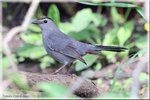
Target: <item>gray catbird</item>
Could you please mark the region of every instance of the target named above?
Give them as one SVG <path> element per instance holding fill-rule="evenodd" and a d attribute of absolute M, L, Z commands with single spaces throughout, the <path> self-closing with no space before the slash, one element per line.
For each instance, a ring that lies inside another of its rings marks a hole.
<path fill-rule="evenodd" d="M 73 61 L 77 59 L 86 64 L 85 60 L 81 57 L 84 56 L 86 54 L 94 54 L 98 53 L 98 52 L 103 50 L 108 51 L 120 52 L 128 49 L 122 47 L 106 46 L 98 46 L 81 42 L 78 41 L 68 36 L 62 32 L 60 30 L 51 18 L 45 17 L 43 18 L 38 20 L 31 23 L 39 25 L 42 30 L 42 34 L 43 42 L 45 48 L 48 54 L 58 61 L 64 65 L 58 69 L 55 73 L 59 72 L 62 68 L 69 66 L 73 63 Z"/>

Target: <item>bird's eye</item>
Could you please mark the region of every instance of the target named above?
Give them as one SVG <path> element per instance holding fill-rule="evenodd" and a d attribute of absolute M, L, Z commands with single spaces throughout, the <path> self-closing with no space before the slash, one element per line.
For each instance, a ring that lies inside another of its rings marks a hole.
<path fill-rule="evenodd" d="M 47 23 L 47 20 L 44 20 L 44 23 Z"/>

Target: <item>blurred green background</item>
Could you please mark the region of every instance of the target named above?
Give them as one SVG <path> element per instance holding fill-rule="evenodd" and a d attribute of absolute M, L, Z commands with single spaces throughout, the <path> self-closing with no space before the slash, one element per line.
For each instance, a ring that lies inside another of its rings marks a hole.
<path fill-rule="evenodd" d="M 99 55 L 91 55 L 89 54 L 83 57 L 87 63 L 85 66 L 81 61 L 76 61 L 72 67 L 75 73 L 79 75 L 85 70 L 92 70 L 97 71 L 102 69 L 107 68 L 108 65 L 117 64 L 126 59 L 130 59 L 133 55 L 137 54 L 134 59 L 140 57 L 144 55 L 144 53 L 138 53 L 139 51 L 144 50 L 146 51 L 147 41 L 147 30 L 148 32 L 147 24 L 143 17 L 142 11 L 138 7 L 133 4 L 129 4 L 123 3 L 117 5 L 113 4 L 99 5 L 93 5 L 93 3 L 86 4 L 76 3 L 41 3 L 37 10 L 35 16 L 32 18 L 35 19 L 42 18 L 43 16 L 47 16 L 53 19 L 56 23 L 62 32 L 77 40 L 82 41 L 88 43 L 99 45 L 118 46 L 125 47 L 129 49 L 127 52 L 117 53 L 105 51 L 100 52 Z M 10 45 L 13 55 L 14 60 L 18 65 L 18 69 L 29 72 L 43 72 L 48 73 L 47 70 L 52 68 L 56 69 L 60 64 L 48 55 L 44 49 L 42 42 L 42 37 L 40 28 L 38 26 L 30 24 L 28 30 L 20 33 L 11 41 Z M 9 3 L 3 2 L 2 7 L 3 5 L 3 35 L 5 36 L 10 29 L 15 26 L 21 24 L 22 21 L 29 5 L 25 3 Z M 3 53 L 3 62 L 2 66 L 4 71 L 11 67 L 8 58 Z M 117 88 L 114 89 L 117 91 L 122 88 L 120 83 L 116 83 Z M 47 83 L 43 83 L 42 85 L 46 92 L 46 87 L 44 87 Z M 57 93 L 49 97 L 51 97 L 59 95 Z M 127 91 L 124 95 L 124 97 L 128 96 Z M 140 76 L 146 78 L 149 76 Z M 55 86 L 59 89 L 63 88 Z M 52 93 L 51 90 L 47 92 Z M 143 6 L 140 3 L 139 6 Z M 11 9 L 14 9 L 13 13 Z"/>
<path fill-rule="evenodd" d="M 88 67 L 92 66 L 94 62 L 95 63 L 93 67 L 98 70 L 104 63 L 105 66 L 111 63 L 116 63 L 120 61 L 126 57 L 129 57 L 134 54 L 138 51 L 142 49 L 145 49 L 147 40 L 147 34 L 145 30 L 144 29 L 145 20 L 136 12 L 134 8 L 129 8 L 101 7 L 97 7 L 87 6 L 79 4 L 72 4 L 71 9 L 76 11 L 68 12 L 61 11 L 61 10 L 62 9 L 57 7 L 58 4 L 60 8 L 60 4 L 55 3 L 57 4 L 45 4 L 48 6 L 43 7 L 41 3 L 41 5 L 37 10 L 35 17 L 35 18 L 32 19 L 42 18 L 42 16 L 47 16 L 53 19 L 57 24 L 61 31 L 77 40 L 93 44 L 100 45 L 105 45 L 120 46 L 125 47 L 129 49 L 129 51 L 121 53 L 107 52 L 102 52 L 98 60 L 98 55 L 86 55 L 85 58 L 88 64 L 88 66 L 86 66 L 80 62 L 78 60 L 75 66 L 76 71 L 79 71 L 87 67 Z M 28 30 L 24 32 L 20 33 L 18 37 L 23 41 L 23 45 L 22 46 L 18 48 L 14 46 L 15 50 L 13 54 L 14 54 L 14 59 L 16 59 L 16 63 L 20 64 L 21 63 L 25 63 L 27 59 L 28 60 L 37 62 L 38 65 L 39 63 L 40 68 L 44 69 L 47 67 L 51 67 L 58 63 L 56 63 L 53 58 L 49 57 L 45 51 L 43 47 L 42 40 L 41 31 L 39 27 L 35 25 L 30 24 Z M 23 19 L 22 17 L 17 20 L 16 19 L 18 18 L 10 14 L 8 14 L 9 10 L 5 12 L 5 9 L 9 9 L 9 5 L 14 5 L 12 4 L 4 3 L 3 6 L 4 12 L 3 16 L 7 16 L 3 18 L 4 24 L 9 25 L 10 28 L 12 24 L 12 23 L 15 23 L 16 20 L 18 25 L 19 21 L 19 20 Z M 3 67 L 9 67 L 9 62 L 8 62 L 6 57 L 4 57 L 4 60 Z M 43 9 L 48 11 L 46 13 L 42 12 L 42 8 Z M 67 12 L 68 14 L 69 12 L 70 16 L 66 14 L 64 17 L 63 14 Z M 18 4 L 19 7 L 22 4 Z M 100 8 L 101 12 L 98 11 Z M 73 6 L 77 6 L 75 7 L 73 9 Z M 81 7 L 78 9 L 77 7 Z M 68 6 L 67 3 L 66 6 Z M 71 13 L 74 12 L 73 14 Z M 10 24 L 11 21 L 11 25 Z"/>

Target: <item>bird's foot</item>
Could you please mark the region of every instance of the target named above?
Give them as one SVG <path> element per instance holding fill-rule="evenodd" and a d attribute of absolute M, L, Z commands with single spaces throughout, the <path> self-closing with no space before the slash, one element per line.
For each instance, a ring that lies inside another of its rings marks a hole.
<path fill-rule="evenodd" d="M 68 70 L 66 71 L 57 71 L 57 70 L 54 72 L 50 74 L 53 75 L 60 74 L 67 75 L 71 75 L 71 74 Z"/>
<path fill-rule="evenodd" d="M 51 75 L 54 75 L 59 73 L 60 72 L 56 70 L 55 72 L 51 73 Z"/>

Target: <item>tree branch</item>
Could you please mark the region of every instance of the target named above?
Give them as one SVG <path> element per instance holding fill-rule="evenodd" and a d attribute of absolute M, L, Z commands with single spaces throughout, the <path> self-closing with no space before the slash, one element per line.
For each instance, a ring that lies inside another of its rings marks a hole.
<path fill-rule="evenodd" d="M 48 82 L 54 82 L 58 83 L 63 84 L 69 88 L 69 87 L 73 85 L 72 83 L 76 83 L 78 80 L 82 80 L 82 82 L 81 82 L 79 87 L 77 87 L 74 91 L 75 94 L 81 97 L 92 97 L 98 95 L 100 93 L 98 89 L 93 83 L 88 80 L 81 78 L 75 75 L 69 75 L 55 74 L 57 75 L 47 74 L 35 73 L 23 72 L 19 71 L 19 73 L 25 76 L 29 85 L 29 86 L 33 87 L 36 84 L 43 81 Z"/>
<path fill-rule="evenodd" d="M 40 0 L 32 0 L 32 2 L 30 8 L 29 8 L 27 13 L 21 26 L 14 27 L 14 28 L 10 30 L 4 39 L 3 45 L 4 49 L 4 52 L 8 58 L 11 65 L 14 70 L 17 70 L 17 66 L 14 61 L 12 57 L 12 54 L 10 49 L 8 45 L 9 41 L 11 41 L 13 37 L 19 33 L 19 32 L 24 31 L 28 28 L 27 27 L 31 20 L 33 15 L 34 15 L 35 12 L 40 2 Z"/>

